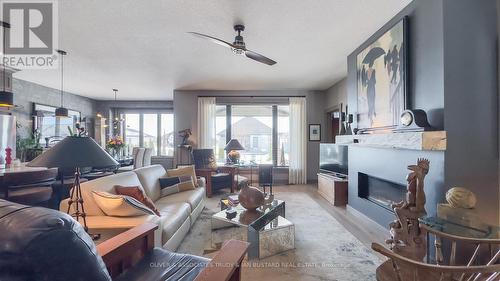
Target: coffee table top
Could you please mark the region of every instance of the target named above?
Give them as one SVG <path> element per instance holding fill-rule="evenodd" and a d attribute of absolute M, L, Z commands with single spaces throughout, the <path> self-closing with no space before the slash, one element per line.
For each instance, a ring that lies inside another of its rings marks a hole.
<path fill-rule="evenodd" d="M 282 200 L 278 200 L 276 199 L 271 203 L 258 208 L 256 212 L 250 211 L 241 206 L 241 204 L 231 208 L 231 209 L 236 211 L 236 216 L 232 218 L 228 218 L 226 214 L 226 210 L 221 211 L 213 215 L 212 218 L 218 220 L 233 224 L 239 226 L 247 227 L 251 224 L 263 218 L 268 214 L 272 213 L 278 209 L 278 208 L 282 208 L 285 202 Z"/>

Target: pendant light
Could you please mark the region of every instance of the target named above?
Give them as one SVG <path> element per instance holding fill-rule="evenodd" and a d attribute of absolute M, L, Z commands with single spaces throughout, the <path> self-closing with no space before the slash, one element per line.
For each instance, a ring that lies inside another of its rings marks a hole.
<path fill-rule="evenodd" d="M 61 105 L 60 107 L 56 109 L 55 114 L 56 117 L 68 117 L 68 110 L 66 107 L 65 109 L 63 105 L 64 87 L 63 89 L 64 83 L 64 56 L 67 55 L 67 52 L 62 50 L 55 50 L 60 54 L 61 60 L 61 90 L 60 94 L 61 98 Z"/>
<path fill-rule="evenodd" d="M 116 129 L 118 129 L 119 125 L 124 122 L 124 119 L 120 117 L 118 117 L 118 113 L 116 109 L 114 112 L 113 124 L 113 128 Z M 118 89 L 114 89 L 116 88 L 112 89 L 114 93 L 114 97 L 115 107 L 117 104 L 117 95 Z"/>
<path fill-rule="evenodd" d="M 11 91 L 7 91 L 6 86 L 7 81 L 6 74 L 6 68 L 5 63 L 2 63 L 3 67 L 3 89 L 0 93 L 0 107 L 14 107 L 13 98 L 13 94 Z M 0 21 L 1 24 L 3 28 L 3 56 L 1 57 L 5 57 L 6 43 L 6 34 L 8 29 L 10 29 L 10 24 L 6 22 Z"/>

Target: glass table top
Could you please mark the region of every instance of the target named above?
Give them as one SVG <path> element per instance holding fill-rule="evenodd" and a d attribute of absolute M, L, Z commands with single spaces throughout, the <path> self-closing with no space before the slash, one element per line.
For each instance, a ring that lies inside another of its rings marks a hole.
<path fill-rule="evenodd" d="M 433 216 L 431 217 L 424 217 L 418 220 L 422 223 L 436 230 L 447 234 L 469 238 L 482 239 L 500 239 L 500 226 L 493 226 L 485 225 L 485 227 L 481 229 L 474 228 L 462 225 L 446 220 Z"/>
<path fill-rule="evenodd" d="M 268 213 L 275 210 L 283 205 L 285 201 L 276 199 L 271 203 L 258 208 L 256 212 L 249 211 L 240 205 L 234 206 L 230 209 L 236 211 L 236 215 L 232 218 L 228 217 L 226 213 L 227 209 L 219 212 L 213 215 L 212 218 L 218 220 L 230 223 L 236 225 L 245 227 L 256 221 L 261 218 Z"/>

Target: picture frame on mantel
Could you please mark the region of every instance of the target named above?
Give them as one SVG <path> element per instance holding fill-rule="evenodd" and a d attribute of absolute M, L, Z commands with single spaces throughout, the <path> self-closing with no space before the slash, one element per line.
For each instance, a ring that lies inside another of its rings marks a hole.
<path fill-rule="evenodd" d="M 400 118 L 403 111 L 407 109 L 408 65 L 408 17 L 406 16 L 390 27 L 380 36 L 368 42 L 367 47 L 362 50 L 356 55 L 357 89 L 357 126 L 359 133 L 372 133 L 376 131 L 393 131 L 400 123 Z"/>
<path fill-rule="evenodd" d="M 319 124 L 309 124 L 309 141 L 317 141 L 317 142 L 321 141 L 321 125 Z"/>

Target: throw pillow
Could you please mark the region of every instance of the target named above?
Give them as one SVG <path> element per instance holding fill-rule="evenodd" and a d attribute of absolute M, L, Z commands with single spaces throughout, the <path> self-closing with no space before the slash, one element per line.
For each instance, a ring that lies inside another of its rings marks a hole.
<path fill-rule="evenodd" d="M 177 176 L 179 177 L 174 177 L 160 178 L 159 180 L 160 184 L 161 192 L 160 196 L 163 197 L 171 194 L 180 192 L 188 190 L 192 190 L 196 188 L 193 183 L 192 180 L 191 176 Z"/>
<path fill-rule="evenodd" d="M 188 166 L 180 167 L 176 169 L 167 170 L 167 176 L 170 177 L 189 176 L 190 176 L 194 186 L 197 187 L 198 187 L 197 180 L 197 178 L 194 165 L 190 165 L 192 166 Z"/>
<path fill-rule="evenodd" d="M 143 189 L 138 186 L 125 186 L 115 185 L 114 187 L 117 194 L 120 195 L 124 195 L 129 196 L 136 199 L 137 200 L 142 203 L 150 209 L 157 215 L 160 216 L 160 213 L 153 202 L 145 193 Z"/>
<path fill-rule="evenodd" d="M 129 196 L 111 194 L 111 193 L 100 191 L 92 191 L 93 197 L 96 203 L 105 214 L 109 216 L 125 217 L 145 215 L 146 214 L 151 215 L 155 215 L 155 213 L 143 204 L 137 200 Z"/>

